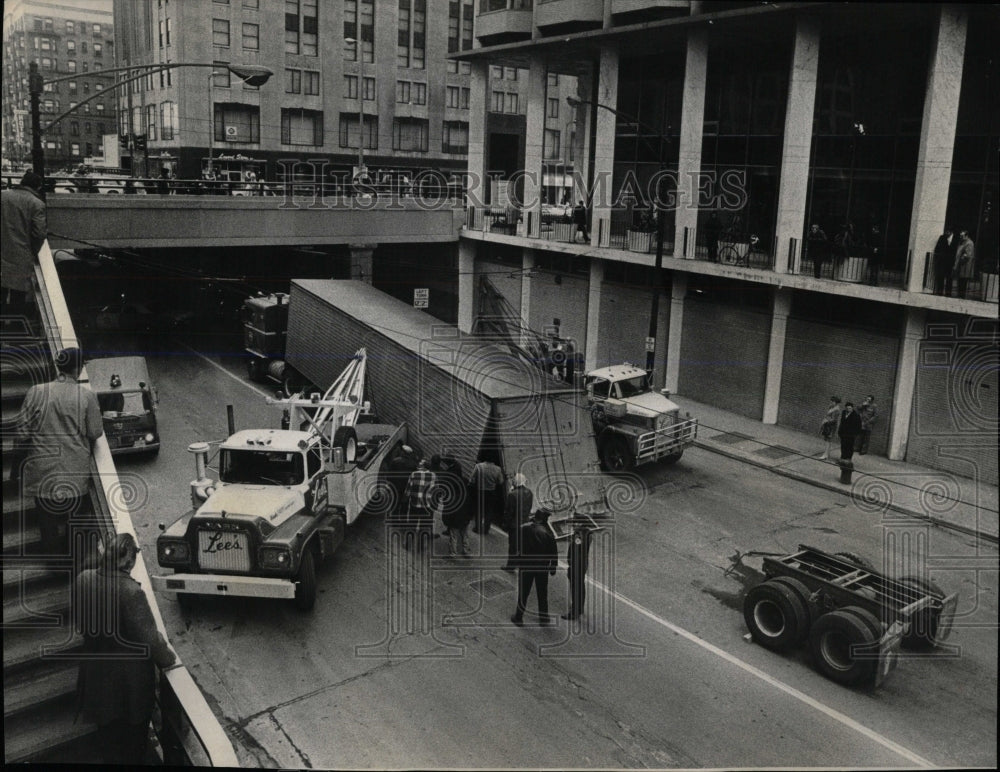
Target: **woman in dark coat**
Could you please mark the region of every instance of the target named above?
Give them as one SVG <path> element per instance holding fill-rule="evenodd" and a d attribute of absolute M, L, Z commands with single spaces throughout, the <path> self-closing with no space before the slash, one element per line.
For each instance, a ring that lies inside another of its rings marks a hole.
<path fill-rule="evenodd" d="M 75 587 L 75 620 L 77 629 L 84 637 L 83 656 L 80 664 L 77 684 L 78 714 L 97 724 L 100 744 L 106 763 L 137 765 L 145 763 L 149 726 L 155 697 L 156 667 L 165 668 L 175 663 L 175 656 L 156 626 L 148 601 L 139 584 L 130 576 L 138 550 L 134 537 L 129 534 L 116 534 L 102 557 L 99 567 L 81 571 Z"/>
<path fill-rule="evenodd" d="M 441 512 L 442 521 L 447 530 L 446 534 L 449 538 L 449 555 L 454 558 L 459 555 L 472 556 L 468 538 L 468 528 L 473 516 L 472 504 L 474 495 L 465 479 L 460 462 L 452 456 L 434 455 L 431 460 L 431 470 L 435 473 L 436 479 L 433 499 L 436 510 Z"/>

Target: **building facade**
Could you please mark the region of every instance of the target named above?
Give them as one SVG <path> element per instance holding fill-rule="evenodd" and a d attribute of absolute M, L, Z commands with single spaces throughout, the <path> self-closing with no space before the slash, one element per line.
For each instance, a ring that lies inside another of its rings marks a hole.
<path fill-rule="evenodd" d="M 80 164 L 85 158 L 103 156 L 103 135 L 115 132 L 116 106 L 114 93 L 102 94 L 108 84 L 108 78 L 98 73 L 113 66 L 115 58 L 112 0 L 11 0 L 3 5 L 3 102 L 2 123 L 4 160 L 15 165 L 30 163 L 31 139 L 28 70 L 30 62 L 37 61 L 43 80 L 67 77 L 64 81 L 46 86 L 40 101 L 44 152 L 49 170 L 67 169 Z M 54 118 L 78 105 L 78 109 L 53 125 Z"/>
<path fill-rule="evenodd" d="M 213 64 L 217 67 L 183 67 L 154 73 L 122 89 L 121 133 L 145 140 L 145 153 L 133 151 L 137 167 L 154 176 L 165 166 L 181 177 L 197 177 L 205 170 L 211 150 L 215 172 L 232 181 L 251 171 L 260 179 L 283 181 L 292 171 L 299 180 L 319 174 L 347 174 L 363 163 L 377 183 L 385 174 L 415 174 L 428 168 L 450 174 L 464 171 L 468 146 L 471 66 L 448 58 L 448 54 L 473 49 L 474 4 L 447 0 L 213 0 L 202 2 L 167 0 L 115 0 L 120 66 L 178 63 Z M 224 67 L 231 64 L 264 65 L 275 73 L 265 85 L 250 88 Z M 523 81 L 508 69 L 503 109 L 523 121 Z"/>
<path fill-rule="evenodd" d="M 477 315 L 478 283 L 487 276 L 529 327 L 575 341 L 589 369 L 620 361 L 642 362 L 652 348 L 654 381 L 680 393 L 761 420 L 817 433 L 831 393 L 856 402 L 873 393 L 881 412 L 871 435 L 873 452 L 997 484 L 997 200 L 1000 135 L 1000 72 L 993 49 L 1000 27 L 997 7 L 971 4 L 788 4 L 643 0 L 496 0 L 479 6 L 476 50 L 453 57 L 471 64 L 470 205 L 460 244 L 458 272 L 459 326 L 469 331 Z M 589 239 L 541 216 L 546 159 L 540 128 L 550 106 L 552 76 L 575 78 L 576 99 L 562 104 L 573 123 L 577 159 L 573 198 L 588 202 Z M 528 82 L 524 135 L 494 110 L 490 71 L 519 67 Z M 519 169 L 516 227 L 506 203 L 496 200 L 497 178 Z M 968 232 L 975 256 L 955 269 L 960 229 Z M 956 235 L 934 254 L 946 225 L 955 225 Z M 657 225 L 662 226 L 661 258 L 657 258 Z"/>

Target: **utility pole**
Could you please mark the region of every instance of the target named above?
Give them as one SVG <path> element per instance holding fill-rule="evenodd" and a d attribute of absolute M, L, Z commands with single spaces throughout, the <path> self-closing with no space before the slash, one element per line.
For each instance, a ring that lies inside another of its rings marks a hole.
<path fill-rule="evenodd" d="M 40 115 L 40 97 L 44 87 L 44 82 L 39 70 L 37 62 L 32 61 L 29 66 L 30 117 L 32 129 L 31 133 L 32 161 L 33 171 L 44 178 L 45 166 L 41 134 Z"/>

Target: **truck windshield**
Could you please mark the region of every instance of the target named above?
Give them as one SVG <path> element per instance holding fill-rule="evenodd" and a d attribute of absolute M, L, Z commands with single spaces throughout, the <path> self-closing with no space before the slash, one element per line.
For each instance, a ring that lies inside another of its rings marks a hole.
<path fill-rule="evenodd" d="M 102 413 L 107 417 L 117 417 L 123 415 L 135 415 L 140 416 L 149 412 L 152 408 L 150 393 L 145 391 L 121 392 L 115 392 L 98 394 L 98 402 Z"/>
<path fill-rule="evenodd" d="M 638 376 L 617 382 L 615 382 L 620 394 L 620 398 L 625 399 L 643 394 L 647 392 L 648 388 L 645 376 Z"/>
<path fill-rule="evenodd" d="M 302 455 L 298 453 L 266 450 L 248 450 L 222 449 L 220 456 L 220 478 L 225 483 L 295 485 L 300 484 L 304 479 Z"/>

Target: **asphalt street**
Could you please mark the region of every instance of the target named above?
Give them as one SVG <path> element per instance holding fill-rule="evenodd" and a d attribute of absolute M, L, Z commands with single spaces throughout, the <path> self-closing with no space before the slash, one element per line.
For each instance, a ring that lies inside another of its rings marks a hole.
<path fill-rule="evenodd" d="M 969 567 L 937 572 L 934 579 L 961 597 L 953 655 L 905 659 L 879 691 L 840 688 L 813 671 L 805 651 L 781 656 L 746 641 L 740 601 L 743 590 L 759 578 L 760 558 L 731 559 L 739 551 L 789 552 L 802 542 L 830 551 L 851 551 L 879 563 L 891 528 L 854 507 L 849 498 L 693 447 L 675 467 L 646 469 L 625 481 L 630 485 L 612 534 L 592 556 L 587 614 L 576 628 L 562 620 L 553 628 L 511 626 L 515 581 L 497 567 L 507 539 L 497 531 L 475 545 L 482 558 L 456 563 L 445 560 L 445 539 L 435 539 L 433 558 L 423 561 L 393 545 L 380 518 L 364 517 L 349 529 L 344 546 L 318 572 L 320 592 L 315 609 L 307 615 L 280 601 L 199 597 L 182 607 L 169 595 L 159 603 L 174 644 L 231 736 L 245 765 L 270 767 L 829 767 L 996 766 L 997 574 L 972 568 L 982 549 L 971 538 L 934 529 L 922 543 L 925 553 L 967 557 Z M 234 404 L 237 427 L 276 426 L 280 411 L 263 403 L 269 388 L 245 380 L 240 362 L 233 357 L 203 356 L 173 344 L 148 359 L 160 396 L 162 450 L 156 460 L 122 459 L 118 471 L 144 491 L 132 512 L 137 532 L 150 557 L 160 523 L 168 524 L 190 506 L 188 482 L 195 476 L 188 444 L 226 436 L 226 404 Z M 564 565 L 549 584 L 553 612 L 566 610 L 567 583 Z"/>

